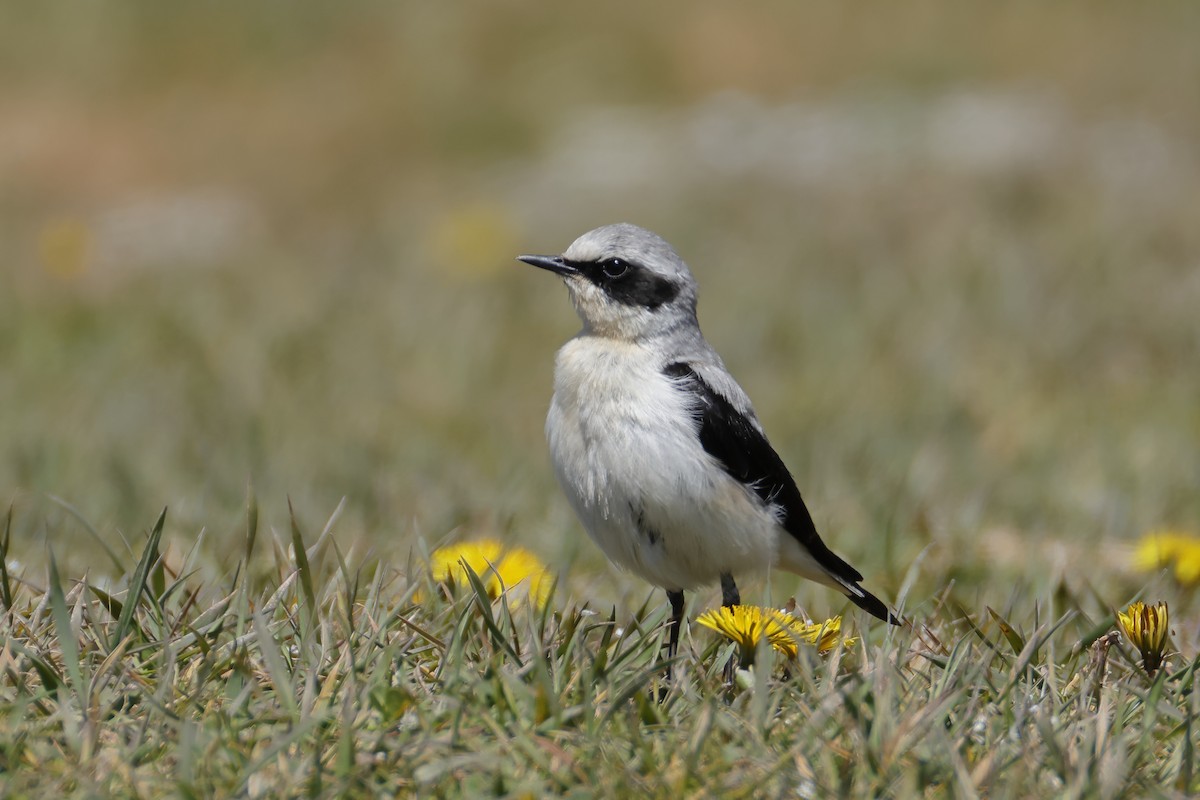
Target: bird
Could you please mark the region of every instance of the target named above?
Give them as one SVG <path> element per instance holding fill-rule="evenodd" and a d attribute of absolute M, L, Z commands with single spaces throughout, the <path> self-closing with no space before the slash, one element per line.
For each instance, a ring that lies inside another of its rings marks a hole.
<path fill-rule="evenodd" d="M 701 332 L 697 315 L 697 281 L 673 247 L 659 235 L 628 222 L 599 227 L 578 237 L 561 255 L 519 255 L 517 260 L 560 276 L 582 323 L 582 329 L 559 349 L 555 358 L 554 387 L 545 429 L 556 478 L 587 533 L 609 560 L 666 591 L 671 609 L 667 647 L 668 659 L 677 653 L 686 592 L 720 581 L 724 607 L 742 604 L 735 576 L 780 568 L 836 589 L 873 616 L 896 625 L 900 621 L 881 600 L 861 586 L 862 574 L 823 543 L 792 475 L 769 441 L 747 395 Z"/>

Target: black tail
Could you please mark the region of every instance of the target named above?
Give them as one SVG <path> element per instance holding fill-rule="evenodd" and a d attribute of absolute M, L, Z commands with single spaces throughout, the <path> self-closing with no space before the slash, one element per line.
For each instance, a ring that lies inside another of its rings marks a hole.
<path fill-rule="evenodd" d="M 892 613 L 881 600 L 855 583 L 853 588 L 862 594 L 848 592 L 847 597 L 858 606 L 877 618 L 893 625 L 903 625 L 903 620 Z"/>

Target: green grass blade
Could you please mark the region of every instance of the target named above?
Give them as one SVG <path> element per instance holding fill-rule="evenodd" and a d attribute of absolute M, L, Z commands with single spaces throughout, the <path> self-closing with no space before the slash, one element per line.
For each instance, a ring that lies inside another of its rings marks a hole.
<path fill-rule="evenodd" d="M 317 611 L 317 604 L 312 573 L 303 540 L 290 498 L 288 498 L 288 506 L 292 544 L 295 562 L 300 574 L 301 585 L 310 613 L 315 615 Z"/>
<path fill-rule="evenodd" d="M 50 552 L 49 561 L 49 583 L 50 603 L 62 659 L 70 684 L 78 699 L 80 713 L 86 713 L 87 705 L 85 692 L 86 686 L 83 681 L 78 639 L 72 624 L 54 555 Z"/>
<path fill-rule="evenodd" d="M 1196 743 L 1193 732 L 1195 709 L 1197 697 L 1193 695 L 1191 702 L 1186 704 L 1186 713 L 1181 744 L 1180 766 L 1178 776 L 1175 782 L 1175 788 L 1186 795 L 1194 789 L 1193 783 L 1195 771 L 1195 753 Z"/>
<path fill-rule="evenodd" d="M 6 517 L 3 536 L 0 540 L 0 600 L 3 604 L 3 610 L 7 613 L 12 607 L 12 590 L 7 566 L 13 514 L 13 507 L 10 503 Z"/>
<path fill-rule="evenodd" d="M 39 654 L 30 650 L 17 641 L 11 639 L 5 643 L 5 648 L 10 648 L 29 660 L 38 674 L 46 691 L 50 694 L 56 694 L 64 681 L 63 676 L 48 662 Z"/>
<path fill-rule="evenodd" d="M 126 565 L 108 545 L 90 522 L 80 511 L 64 499 L 49 493 L 46 498 L 64 510 L 80 524 L 89 535 L 100 547 L 109 558 L 113 565 L 117 574 L 123 573 Z"/>
<path fill-rule="evenodd" d="M 495 617 L 490 596 L 481 578 L 464 560 L 462 565 L 473 590 L 475 603 L 480 612 L 480 616 L 494 643 L 500 645 L 516 663 L 518 667 L 523 666 L 521 658 L 500 628 Z"/>
<path fill-rule="evenodd" d="M 153 563 L 158 560 L 159 545 L 168 508 L 164 507 L 154 526 L 130 581 L 128 592 L 115 629 L 109 640 L 109 648 L 115 648 L 127 635 L 133 623 L 133 618 L 141 596 L 146 587 L 146 583 Z"/>
<path fill-rule="evenodd" d="M 90 592 L 98 599 L 107 612 L 111 615 L 113 619 L 119 619 L 123 611 L 124 603 L 98 587 L 88 584 L 86 588 Z"/>
<path fill-rule="evenodd" d="M 285 664 L 280 651 L 280 644 L 271 631 L 267 621 L 257 610 L 252 613 L 253 627 L 262 657 L 273 686 L 276 702 L 292 720 L 298 720 L 298 707 L 292 688 L 292 677 Z"/>
<path fill-rule="evenodd" d="M 1002 616 L 989 606 L 985 609 L 997 624 L 1012 649 L 1014 654 L 1020 654 L 1024 649 L 1026 645 L 1025 638 Z"/>
<path fill-rule="evenodd" d="M 246 564 L 250 563 L 257 537 L 259 513 L 257 499 L 252 484 L 247 483 L 246 501 L 244 553 L 243 558 Z"/>

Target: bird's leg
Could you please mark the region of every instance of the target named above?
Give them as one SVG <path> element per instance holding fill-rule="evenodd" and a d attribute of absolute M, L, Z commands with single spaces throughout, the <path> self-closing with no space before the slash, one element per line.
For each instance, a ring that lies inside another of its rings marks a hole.
<path fill-rule="evenodd" d="M 677 652 L 684 610 L 684 593 L 680 591 L 672 591 L 668 590 L 667 595 L 671 605 L 671 617 L 668 644 L 668 658 L 674 657 Z"/>
<path fill-rule="evenodd" d="M 667 595 L 671 605 L 671 616 L 668 635 L 667 652 L 668 663 L 666 669 L 665 676 L 668 684 L 672 677 L 672 665 L 669 659 L 673 659 L 677 652 L 684 611 L 684 592 L 668 590 Z M 660 692 L 660 700 L 665 697 L 666 689 L 665 686 Z"/>
<path fill-rule="evenodd" d="M 731 607 L 741 605 L 740 594 L 733 577 L 731 573 L 721 573 L 722 603 L 724 607 Z M 726 684 L 732 686 L 734 681 L 738 664 L 737 655 L 733 654 L 724 666 L 723 677 Z"/>
<path fill-rule="evenodd" d="M 721 573 L 722 602 L 723 606 L 728 607 L 736 606 L 741 604 L 740 594 L 733 577 L 731 573 Z"/>

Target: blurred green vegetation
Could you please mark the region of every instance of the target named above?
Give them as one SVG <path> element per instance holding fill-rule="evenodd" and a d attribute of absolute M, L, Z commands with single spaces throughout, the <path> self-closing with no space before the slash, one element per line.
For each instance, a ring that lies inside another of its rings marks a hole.
<path fill-rule="evenodd" d="M 218 561 L 252 483 L 267 523 L 286 530 L 286 495 L 314 528 L 346 497 L 337 535 L 401 558 L 419 537 L 498 535 L 522 542 L 572 576 L 571 589 L 603 598 L 647 591 L 635 578 L 615 580 L 558 495 L 541 437 L 554 349 L 577 329 L 563 289 L 511 260 L 517 252 L 556 252 L 592 226 L 628 219 L 672 240 L 699 278 L 704 329 L 747 389 L 830 541 L 888 597 L 927 547 L 913 601 L 923 602 L 954 579 L 966 600 L 1005 603 L 1015 581 L 1066 580 L 1128 594 L 1142 584 L 1123 567 L 1131 538 L 1156 525 L 1200 526 L 1200 103 L 1200 8 L 1192 4 L 757 4 L 360 3 L 128 4 L 119 7 L 42 3 L 7 9 L 0 39 L 0 499 L 15 505 L 13 558 L 40 564 L 47 540 L 67 572 L 93 564 L 94 544 L 51 494 L 71 505 L 108 540 L 132 539 L 169 505 L 167 539 L 186 549 L 204 527 Z M 839 599 L 804 590 L 820 614 Z"/>

